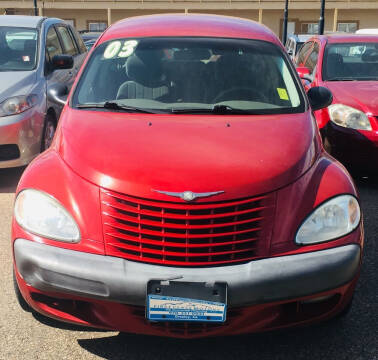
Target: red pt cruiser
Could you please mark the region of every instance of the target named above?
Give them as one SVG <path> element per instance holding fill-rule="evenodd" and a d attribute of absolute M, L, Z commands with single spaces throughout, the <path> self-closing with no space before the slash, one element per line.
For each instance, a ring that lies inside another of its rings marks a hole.
<path fill-rule="evenodd" d="M 333 96 L 326 88 L 314 87 L 306 94 L 295 70 L 277 37 L 267 28 L 251 21 L 228 17 L 201 15 L 160 15 L 127 19 L 114 24 L 105 32 L 91 51 L 64 108 L 52 147 L 34 160 L 21 177 L 15 203 L 12 238 L 16 295 L 23 307 L 59 320 L 106 329 L 145 334 L 187 337 L 240 334 L 314 322 L 345 313 L 350 306 L 360 267 L 363 241 L 363 232 L 359 202 L 354 184 L 344 167 L 324 152 L 313 112 L 330 104 Z M 66 89 L 56 88 L 55 95 L 61 99 Z"/>

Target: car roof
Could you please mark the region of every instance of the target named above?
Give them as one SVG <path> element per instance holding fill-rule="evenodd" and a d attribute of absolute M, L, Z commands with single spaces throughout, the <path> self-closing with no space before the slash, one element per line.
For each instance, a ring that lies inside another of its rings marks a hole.
<path fill-rule="evenodd" d="M 364 42 L 378 42 L 378 35 L 369 35 L 355 34 L 340 33 L 336 34 L 320 35 L 315 35 L 310 38 L 309 40 L 318 39 L 322 42 L 325 43 L 343 43 Z"/>
<path fill-rule="evenodd" d="M 0 25 L 3 26 L 13 26 L 18 27 L 33 28 L 37 28 L 41 22 L 45 19 L 47 19 L 45 17 L 37 16 L 12 15 L 0 15 Z"/>
<path fill-rule="evenodd" d="M 292 34 L 288 36 L 288 39 L 293 39 L 298 42 L 298 41 L 300 42 L 304 42 L 306 41 L 314 35 L 306 34 Z"/>
<path fill-rule="evenodd" d="M 360 29 L 355 32 L 357 34 L 378 34 L 378 28 L 368 28 L 364 29 Z"/>
<path fill-rule="evenodd" d="M 265 26 L 250 20 L 232 17 L 216 15 L 198 14 L 160 14 L 156 15 L 141 16 L 124 19 L 112 25 L 105 31 L 98 43 L 117 38 L 128 37 L 176 36 L 211 37 L 238 38 L 244 38 L 262 40 L 274 43 L 282 47 L 282 44 L 273 32 Z"/>

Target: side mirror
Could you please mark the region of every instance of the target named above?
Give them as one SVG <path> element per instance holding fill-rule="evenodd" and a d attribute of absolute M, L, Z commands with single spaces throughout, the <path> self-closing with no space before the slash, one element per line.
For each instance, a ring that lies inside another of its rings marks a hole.
<path fill-rule="evenodd" d="M 332 95 L 331 91 L 324 87 L 318 86 L 320 87 L 314 87 L 310 89 L 307 93 L 308 98 L 312 109 L 314 111 L 319 110 L 328 106 L 332 103 L 333 99 L 333 95 Z"/>
<path fill-rule="evenodd" d="M 50 101 L 61 106 L 63 106 L 66 104 L 69 91 L 67 86 L 60 83 L 58 83 L 49 87 L 48 91 L 47 92 L 47 96 Z"/>
<path fill-rule="evenodd" d="M 71 55 L 56 55 L 52 58 L 51 63 L 51 69 L 52 71 L 58 69 L 70 69 L 72 68 L 74 63 L 73 58 Z"/>
<path fill-rule="evenodd" d="M 311 82 L 314 80 L 311 78 L 310 71 L 307 67 L 297 67 L 296 69 L 298 74 L 301 79 L 303 79 L 307 80 Z"/>

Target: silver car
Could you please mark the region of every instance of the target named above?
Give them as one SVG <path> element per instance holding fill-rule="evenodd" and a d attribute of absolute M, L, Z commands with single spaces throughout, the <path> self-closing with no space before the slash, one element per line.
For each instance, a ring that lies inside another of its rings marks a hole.
<path fill-rule="evenodd" d="M 58 102 L 54 96 L 59 88 L 59 93 L 68 92 L 85 57 L 87 50 L 82 40 L 74 28 L 59 19 L 29 16 L 5 16 L 0 16 L 0 168 L 23 166 L 27 164 L 42 151 L 49 147 L 53 138 L 63 104 Z"/>

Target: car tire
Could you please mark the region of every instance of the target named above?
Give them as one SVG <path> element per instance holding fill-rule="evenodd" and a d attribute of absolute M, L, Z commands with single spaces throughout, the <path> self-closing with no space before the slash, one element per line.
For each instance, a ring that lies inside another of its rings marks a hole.
<path fill-rule="evenodd" d="M 57 124 L 56 120 L 54 116 L 50 114 L 47 114 L 45 120 L 42 134 L 41 147 L 41 152 L 42 152 L 48 149 L 51 145 L 53 138 L 55 134 Z"/>
<path fill-rule="evenodd" d="M 27 312 L 33 312 L 33 310 L 30 306 L 25 300 L 22 295 L 18 286 L 14 270 L 13 271 L 13 282 L 14 290 L 18 303 L 23 310 Z"/>

